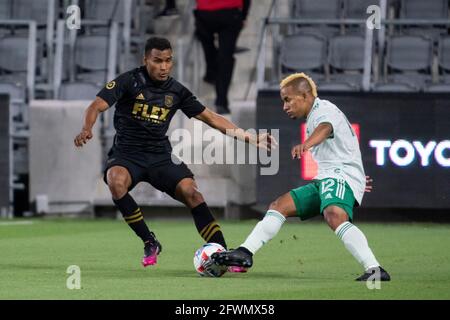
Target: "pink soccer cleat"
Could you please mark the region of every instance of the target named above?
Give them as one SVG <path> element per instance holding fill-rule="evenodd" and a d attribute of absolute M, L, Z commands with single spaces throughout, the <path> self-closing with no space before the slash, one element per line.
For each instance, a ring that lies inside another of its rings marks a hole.
<path fill-rule="evenodd" d="M 142 265 L 145 267 L 152 265 L 155 265 L 157 262 L 157 254 L 153 254 L 155 255 L 148 256 L 144 256 L 142 260 Z"/>
<path fill-rule="evenodd" d="M 247 272 L 247 268 L 246 268 L 239 266 L 229 266 L 228 268 L 228 272 L 235 273 L 245 273 Z"/>
<path fill-rule="evenodd" d="M 160 243 L 157 241 L 155 237 L 153 239 L 147 243 L 146 244 L 144 248 L 144 256 L 142 260 L 142 265 L 145 267 L 152 265 L 155 265 L 157 262 L 157 257 L 160 253 L 162 251 L 162 247 Z"/>

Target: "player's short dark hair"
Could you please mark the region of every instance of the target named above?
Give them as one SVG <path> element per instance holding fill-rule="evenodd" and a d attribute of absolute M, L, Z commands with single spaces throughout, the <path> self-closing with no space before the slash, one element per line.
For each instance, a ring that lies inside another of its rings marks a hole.
<path fill-rule="evenodd" d="M 146 55 L 153 49 L 161 50 L 161 51 L 169 49 L 172 50 L 172 48 L 171 44 L 169 40 L 165 38 L 155 37 L 151 37 L 146 41 L 144 54 Z"/>

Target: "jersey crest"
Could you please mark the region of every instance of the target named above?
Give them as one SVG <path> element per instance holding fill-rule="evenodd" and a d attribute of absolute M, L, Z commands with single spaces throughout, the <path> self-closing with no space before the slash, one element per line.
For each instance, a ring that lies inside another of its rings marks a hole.
<path fill-rule="evenodd" d="M 169 95 L 165 95 L 164 104 L 167 108 L 169 108 L 173 106 L 173 96 Z"/>
<path fill-rule="evenodd" d="M 116 83 L 115 81 L 111 81 L 106 84 L 106 89 L 110 90 L 114 88 L 116 84 Z"/>

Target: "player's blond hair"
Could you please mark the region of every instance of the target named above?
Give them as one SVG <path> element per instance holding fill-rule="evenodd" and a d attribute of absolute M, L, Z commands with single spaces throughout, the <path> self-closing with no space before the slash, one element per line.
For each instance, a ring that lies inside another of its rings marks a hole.
<path fill-rule="evenodd" d="M 283 79 L 280 83 L 280 89 L 286 86 L 293 81 L 297 79 L 305 79 L 308 83 L 311 89 L 311 92 L 314 97 L 317 97 L 317 88 L 315 83 L 309 76 L 302 72 L 303 73 L 295 73 L 288 76 Z"/>

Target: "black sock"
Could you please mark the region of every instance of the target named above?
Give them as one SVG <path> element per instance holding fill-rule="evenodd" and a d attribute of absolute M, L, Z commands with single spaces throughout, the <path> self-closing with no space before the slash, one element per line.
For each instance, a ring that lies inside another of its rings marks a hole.
<path fill-rule="evenodd" d="M 138 206 L 134 199 L 128 193 L 120 199 L 116 200 L 112 199 L 122 214 L 125 220 L 132 230 L 141 238 L 144 243 L 153 240 L 154 238 L 150 232 L 143 218 L 141 210 Z"/>
<path fill-rule="evenodd" d="M 199 205 L 191 210 L 192 215 L 197 229 L 200 235 L 207 243 L 212 242 L 217 243 L 221 245 L 225 248 L 227 248 L 225 240 L 222 232 L 219 226 L 212 215 L 206 203 L 204 202 Z"/>

